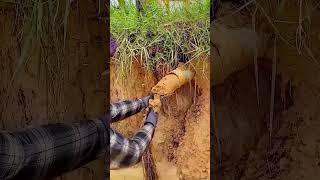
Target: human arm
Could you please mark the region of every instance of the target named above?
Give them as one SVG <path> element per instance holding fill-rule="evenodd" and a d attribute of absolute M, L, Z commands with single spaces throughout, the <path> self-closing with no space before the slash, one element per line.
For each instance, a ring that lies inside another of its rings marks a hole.
<path fill-rule="evenodd" d="M 135 134 L 133 138 L 129 139 L 125 138 L 125 137 L 116 131 L 111 129 L 110 132 L 110 169 L 115 169 L 128 167 L 133 165 L 139 162 L 143 154 L 150 143 L 157 123 L 158 118 L 158 114 L 151 108 L 148 113 L 143 127 Z"/>
<path fill-rule="evenodd" d="M 37 180 L 46 179 L 58 176 L 65 172 L 75 169 L 97 158 L 104 153 L 109 144 L 108 128 L 106 120 L 98 119 L 94 119 L 72 124 L 61 124 L 63 123 L 45 125 L 45 126 L 27 128 L 19 131 L 0 131 L 0 179 L 26 179 L 30 180 L 37 179 Z"/>
<path fill-rule="evenodd" d="M 116 103 L 112 103 L 110 106 L 111 119 L 111 123 L 116 122 L 122 120 L 126 118 L 142 111 L 149 106 L 149 100 L 154 98 L 152 97 L 154 96 L 146 96 L 144 97 L 139 99 L 128 101 L 130 100 L 121 101 Z"/>

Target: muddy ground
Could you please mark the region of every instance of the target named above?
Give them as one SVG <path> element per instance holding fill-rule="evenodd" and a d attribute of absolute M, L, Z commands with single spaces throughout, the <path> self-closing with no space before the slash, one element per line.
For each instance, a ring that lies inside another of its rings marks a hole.
<path fill-rule="evenodd" d="M 223 45 L 224 40 L 216 41 L 220 56 L 212 57 L 214 61 L 229 57 L 228 55 L 234 53 L 233 57 L 238 57 L 235 62 L 239 69 L 227 69 L 228 76 L 222 76 L 221 81 L 213 88 L 214 98 L 213 109 L 215 117 L 214 126 L 214 158 L 213 171 L 215 179 L 224 180 L 234 179 L 249 180 L 253 179 L 300 180 L 319 179 L 320 167 L 320 148 L 319 137 L 320 133 L 319 114 L 319 98 L 320 90 L 319 86 L 320 76 L 319 69 L 316 64 L 309 59 L 307 55 L 302 56 L 298 53 L 297 48 L 292 48 L 280 40 L 274 46 L 273 33 L 270 23 L 266 20 L 257 22 L 257 34 L 262 40 L 263 46 L 258 47 L 259 53 L 258 59 L 259 69 L 259 106 L 258 106 L 253 53 L 248 54 L 248 45 L 241 46 L 235 51 L 231 50 L 227 51 L 228 47 L 222 47 L 218 45 Z M 211 28 L 219 26 L 228 29 L 223 37 L 230 37 L 230 32 L 252 31 L 252 17 L 242 12 L 233 18 L 228 18 Z M 295 3 L 285 3 L 284 11 L 279 18 L 291 22 L 297 21 L 299 17 L 299 6 Z M 277 62 L 277 72 L 273 121 L 270 121 L 271 84 L 273 59 L 276 53 Z M 319 34 L 320 27 L 318 21 L 311 24 L 311 42 L 314 55 L 318 59 L 320 43 Z M 297 24 L 286 24 L 278 23 L 277 26 L 285 37 L 296 34 Z M 319 11 L 313 11 L 311 18 L 317 20 L 320 16 Z M 215 34 L 211 34 L 213 39 Z"/>
<path fill-rule="evenodd" d="M 206 70 L 201 73 L 199 72 L 195 80 L 177 90 L 175 94 L 167 98 L 163 103 L 162 109 L 159 115 L 158 123 L 154 137 L 151 144 L 151 150 L 156 166 L 156 170 L 160 179 L 183 179 L 190 180 L 210 179 L 210 125 L 210 116 L 209 112 L 210 104 L 209 76 L 210 72 L 208 64 L 206 64 Z M 111 101 L 139 98 L 148 95 L 152 87 L 158 82 L 157 75 L 143 68 L 139 61 L 134 61 L 132 69 L 132 73 L 126 81 L 124 86 L 119 82 L 116 81 L 117 78 L 116 67 L 113 63 L 111 66 Z M 143 123 L 144 114 L 141 113 L 122 122 L 113 124 L 113 127 L 129 137 L 135 133 Z M 120 171 L 111 173 L 111 179 L 122 172 Z M 202 69 L 204 65 L 198 65 L 196 68 Z M 143 165 L 138 166 L 137 171 L 141 171 L 139 170 Z M 127 178 L 131 178 L 130 174 L 127 174 Z M 169 172 L 168 167 L 171 167 Z"/>

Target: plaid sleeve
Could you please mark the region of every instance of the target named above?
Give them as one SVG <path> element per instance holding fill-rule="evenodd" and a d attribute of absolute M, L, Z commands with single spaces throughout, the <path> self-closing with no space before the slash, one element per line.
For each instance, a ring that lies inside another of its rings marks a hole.
<path fill-rule="evenodd" d="M 132 139 L 128 139 L 116 131 L 111 129 L 110 132 L 110 169 L 115 169 L 127 167 L 131 166 L 139 162 L 144 152 L 148 146 L 153 136 L 153 135 L 157 121 L 158 116 L 157 115 L 147 116 L 145 124 L 136 134 Z M 150 113 L 152 111 L 149 111 L 149 115 Z"/>
<path fill-rule="evenodd" d="M 149 106 L 149 99 L 154 98 L 151 96 L 147 96 L 140 99 L 129 101 L 121 101 L 116 103 L 112 103 L 110 106 L 111 118 L 111 123 L 119 121 L 124 119 L 137 113 L 142 111 Z"/>
<path fill-rule="evenodd" d="M 21 131 L 13 132 L 0 131 L 0 179 L 26 179 L 30 180 L 37 179 L 48 179 L 60 175 L 65 172 L 79 167 L 97 158 L 104 153 L 106 148 L 109 144 L 108 126 L 104 121 L 96 119 L 73 124 L 54 124 L 33 128 L 28 128 Z"/>

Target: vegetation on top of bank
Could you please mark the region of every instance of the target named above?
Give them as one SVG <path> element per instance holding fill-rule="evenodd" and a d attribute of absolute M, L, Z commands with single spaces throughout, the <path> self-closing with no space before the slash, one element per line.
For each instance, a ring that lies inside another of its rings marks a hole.
<path fill-rule="evenodd" d="M 143 5 L 143 13 L 139 12 L 133 3 L 126 4 L 120 3 L 120 6 L 111 6 L 110 10 L 111 32 L 118 44 L 117 52 L 114 59 L 117 64 L 119 76 L 124 77 L 131 69 L 132 61 L 137 59 L 143 61 L 143 64 L 150 69 L 155 67 L 158 64 L 168 64 L 172 66 L 176 65 L 178 61 L 192 61 L 202 56 L 209 56 L 210 50 L 210 0 L 198 0 L 188 4 L 184 2 L 180 7 L 172 8 L 169 14 L 165 7 L 161 5 L 155 0 L 152 0 Z"/>

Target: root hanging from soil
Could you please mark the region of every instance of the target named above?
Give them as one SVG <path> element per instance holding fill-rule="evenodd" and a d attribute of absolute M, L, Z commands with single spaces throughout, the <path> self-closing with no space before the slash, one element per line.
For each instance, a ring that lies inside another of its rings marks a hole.
<path fill-rule="evenodd" d="M 156 165 L 152 156 L 152 153 L 150 148 L 149 147 L 145 153 L 142 158 L 144 169 L 144 174 L 145 180 L 158 180 L 158 176 L 156 168 Z"/>

